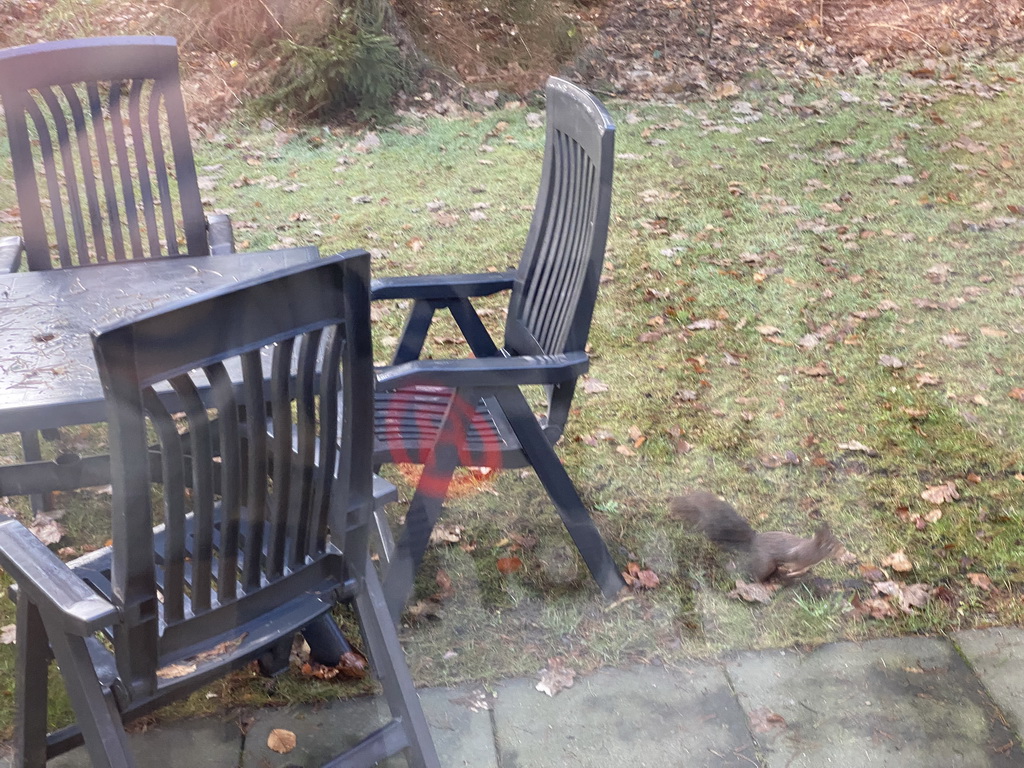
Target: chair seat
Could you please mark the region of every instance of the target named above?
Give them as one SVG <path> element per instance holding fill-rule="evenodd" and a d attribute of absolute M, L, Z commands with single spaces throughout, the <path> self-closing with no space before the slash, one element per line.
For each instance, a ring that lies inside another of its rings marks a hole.
<path fill-rule="evenodd" d="M 529 466 L 514 431 L 493 398 L 481 397 L 471 402 L 462 401 L 452 404 L 454 389 L 434 386 L 412 386 L 391 391 L 377 392 L 375 406 L 375 431 L 374 462 L 424 464 L 429 454 L 437 445 L 441 427 L 450 408 L 458 408 L 462 424 L 468 425 L 453 436 L 451 443 L 458 447 L 460 463 L 464 466 L 499 468 L 520 468 Z"/>

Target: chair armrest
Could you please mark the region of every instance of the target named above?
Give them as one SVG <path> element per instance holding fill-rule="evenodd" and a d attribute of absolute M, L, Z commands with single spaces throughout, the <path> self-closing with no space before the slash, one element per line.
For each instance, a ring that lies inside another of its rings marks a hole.
<path fill-rule="evenodd" d="M 207 224 L 207 235 L 211 255 L 227 254 L 235 252 L 233 233 L 230 217 L 226 214 L 210 214 L 206 216 Z"/>
<path fill-rule="evenodd" d="M 402 276 L 376 279 L 371 281 L 371 300 L 402 299 L 453 300 L 477 296 L 487 296 L 512 288 L 516 272 L 510 271 L 502 273 L 485 273 L 445 275 Z"/>
<path fill-rule="evenodd" d="M 0 237 L 0 273 L 10 273 L 17 272 L 20 267 L 22 253 L 24 252 L 24 244 L 21 237 L 15 236 L 7 236 L 5 237 Z"/>
<path fill-rule="evenodd" d="M 532 385 L 558 384 L 578 377 L 589 368 L 589 359 L 585 352 L 573 352 L 555 355 L 548 355 L 448 360 L 419 360 L 377 369 L 377 391 L 387 391 L 413 385 L 439 386 L 452 388 L 467 387 L 502 387 Z"/>
<path fill-rule="evenodd" d="M 119 616 L 116 607 L 95 592 L 22 524 L 8 517 L 0 519 L 0 565 L 11 576 L 32 602 L 44 610 L 55 610 L 64 617 L 66 630 L 77 635 L 87 636 L 114 623 Z"/>

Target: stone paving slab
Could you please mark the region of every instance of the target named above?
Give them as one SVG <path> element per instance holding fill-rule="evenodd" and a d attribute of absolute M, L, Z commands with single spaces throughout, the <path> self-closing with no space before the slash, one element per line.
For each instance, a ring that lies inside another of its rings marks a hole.
<path fill-rule="evenodd" d="M 719 768 L 756 765 L 753 743 L 747 731 L 745 719 L 732 694 L 721 666 L 696 662 L 681 671 L 647 667 L 624 670 L 604 670 L 576 681 L 575 685 L 551 698 L 535 689 L 536 680 L 514 680 L 498 687 L 495 705 L 495 732 L 501 768 L 702 768 Z"/>
<path fill-rule="evenodd" d="M 979 630 L 969 630 L 954 634 L 953 638 L 965 658 L 1016 731 L 1019 737 L 1024 731 L 1024 630 L 1017 628 L 994 628 Z"/>
<path fill-rule="evenodd" d="M 975 768 L 1024 766 L 1024 753 L 987 694 L 949 641 L 921 638 L 827 644 L 809 653 L 790 650 L 740 653 L 725 666 L 748 719 L 767 768 L 818 768 L 831 765 L 864 768 Z"/>
<path fill-rule="evenodd" d="M 241 762 L 242 768 L 282 768 L 286 766 L 317 767 L 354 744 L 384 723 L 388 717 L 387 705 L 382 697 L 363 697 L 323 705 L 260 710 L 248 728 Z M 446 768 L 469 766 L 476 768 L 497 768 L 490 714 L 487 710 L 473 711 L 464 703 L 475 699 L 468 689 L 435 689 L 420 690 L 420 697 L 437 750 Z M 268 736 L 273 728 L 284 728 L 296 734 L 296 748 L 289 753 L 278 754 L 267 747 Z M 406 768 L 405 757 L 396 756 L 380 764 L 383 768 Z"/>
<path fill-rule="evenodd" d="M 165 724 L 141 733 L 129 734 L 130 743 L 138 764 L 147 768 L 234 768 L 238 765 L 242 745 L 242 735 L 236 717 L 223 721 L 213 718 L 183 720 Z M 90 768 L 91 763 L 83 746 L 47 762 L 48 768 Z"/>

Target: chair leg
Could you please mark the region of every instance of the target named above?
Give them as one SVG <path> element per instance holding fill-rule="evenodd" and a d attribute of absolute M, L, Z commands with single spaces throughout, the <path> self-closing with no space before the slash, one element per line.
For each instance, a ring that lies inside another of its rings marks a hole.
<path fill-rule="evenodd" d="M 408 765 L 412 768 L 440 768 L 440 762 L 400 644 L 397 632 L 389 614 L 389 608 L 375 570 L 368 562 L 364 576 L 365 588 L 358 593 L 355 599 L 357 614 L 364 637 L 366 650 L 383 691 L 393 718 L 400 724 L 406 735 Z"/>
<path fill-rule="evenodd" d="M 440 515 L 444 500 L 458 461 L 457 452 L 452 446 L 439 445 L 427 460 L 406 514 L 406 521 L 396 546 L 385 577 L 384 592 L 392 618 L 397 623 L 412 591 L 416 573 L 427 549 L 431 532 Z"/>
<path fill-rule="evenodd" d="M 572 539 L 605 597 L 614 598 L 624 586 L 625 582 L 595 524 L 567 473 L 525 400 L 517 391 L 513 396 L 499 395 L 499 401 L 518 439 L 527 458 L 547 491 Z"/>
<path fill-rule="evenodd" d="M 61 633 L 49 632 L 53 652 L 62 674 L 93 768 L 135 768 L 136 764 L 129 747 L 122 720 L 111 691 L 104 690 L 98 679 L 84 638 Z"/>
<path fill-rule="evenodd" d="M 24 459 L 26 463 L 34 462 L 42 460 L 39 431 L 30 430 L 21 433 L 21 439 Z M 54 505 L 51 493 L 31 494 L 29 498 L 31 508 L 34 513 L 45 511 L 53 511 Z"/>
<path fill-rule="evenodd" d="M 17 606 L 15 731 L 16 768 L 45 768 L 46 758 L 48 708 L 48 670 L 50 659 L 49 646 L 45 629 L 37 607 L 22 592 L 18 597 Z"/>

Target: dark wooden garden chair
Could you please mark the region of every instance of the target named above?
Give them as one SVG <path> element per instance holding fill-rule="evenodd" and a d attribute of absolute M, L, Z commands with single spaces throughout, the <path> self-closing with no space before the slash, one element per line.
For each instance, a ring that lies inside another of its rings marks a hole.
<path fill-rule="evenodd" d="M 565 426 L 578 377 L 589 368 L 585 349 L 602 268 L 609 217 L 613 167 L 614 126 L 602 104 L 589 93 L 565 81 L 552 77 L 547 83 L 547 133 L 541 184 L 519 271 L 502 274 L 477 274 L 389 278 L 373 282 L 373 299 L 411 299 L 413 304 L 391 366 L 378 371 L 375 462 L 423 464 L 424 468 L 396 547 L 392 548 L 386 526 L 380 525 L 386 571 L 385 590 L 393 616 L 397 616 L 408 596 L 455 469 L 460 465 L 502 468 L 531 466 L 536 471 L 595 580 L 606 595 L 616 595 L 624 583 L 593 521 L 553 449 Z M 418 360 L 435 312 L 446 309 L 453 315 L 475 356 L 470 360 Z M 511 290 L 504 344 L 499 348 L 492 340 L 471 303 L 471 297 L 491 295 L 504 290 Z M 545 385 L 547 397 L 546 414 L 538 419 L 520 388 L 529 385 Z"/>
<path fill-rule="evenodd" d="M 29 271 L 72 267 L 118 261 L 233 252 L 231 220 L 224 214 L 204 216 L 180 86 L 176 42 L 169 37 L 111 37 L 40 43 L 0 51 L 0 99 L 4 110 L 21 222 L 21 236 L 0 237 L 0 272 L 17 271 L 24 253 Z M 38 431 L 21 435 L 26 462 L 42 458 Z"/>
<path fill-rule="evenodd" d="M 111 545 L 65 564 L 14 519 L 0 521 L 0 565 L 16 582 L 17 622 L 16 765 L 35 767 L 84 740 L 93 766 L 135 766 L 122 724 L 256 659 L 268 674 L 286 669 L 294 634 L 325 617 L 340 600 L 351 603 L 394 718 L 329 766 L 368 766 L 404 750 L 411 766 L 440 765 L 367 549 L 373 507 L 372 442 L 373 373 L 369 332 L 368 253 L 356 252 L 285 270 L 123 321 L 94 334 L 94 346 L 109 407 L 113 484 Z M 60 668 L 78 723 L 47 736 L 47 668 L 52 654 Z M 152 471 L 147 453 L 153 433 L 162 447 L 160 473 Z M 273 348 L 273 361 L 265 371 L 262 351 Z M 245 376 L 232 381 L 229 366 L 239 366 Z"/>

